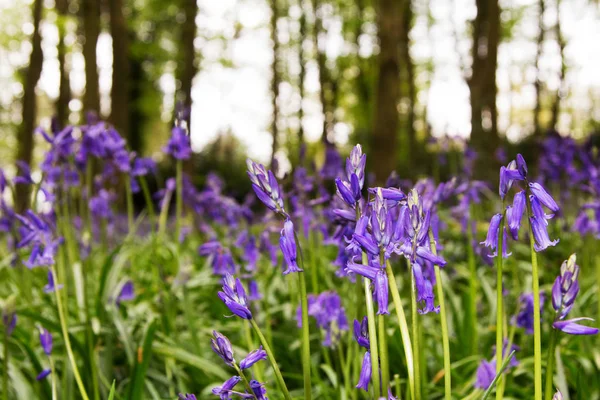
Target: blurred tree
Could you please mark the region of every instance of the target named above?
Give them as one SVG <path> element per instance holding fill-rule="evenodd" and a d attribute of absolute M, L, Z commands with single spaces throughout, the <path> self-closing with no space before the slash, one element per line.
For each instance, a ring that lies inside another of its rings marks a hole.
<path fill-rule="evenodd" d="M 417 91 L 415 79 L 415 66 L 410 51 L 411 40 L 410 39 L 410 32 L 412 28 L 414 16 L 411 0 L 405 0 L 402 15 L 401 34 L 400 47 L 402 88 L 405 88 L 405 93 L 402 93 L 402 97 L 406 99 L 407 111 L 405 126 L 406 134 L 406 146 L 408 151 L 405 151 L 406 157 L 404 164 L 405 166 L 414 165 L 414 161 L 419 159 L 419 147 L 417 144 L 415 126 L 416 115 L 415 111 L 417 103 Z"/>
<path fill-rule="evenodd" d="M 477 14 L 473 22 L 472 39 L 472 56 L 471 75 L 468 81 L 470 92 L 471 114 L 471 136 L 470 141 L 473 148 L 479 153 L 478 162 L 482 167 L 489 166 L 488 162 L 492 159 L 492 155 L 499 143 L 497 124 L 497 112 L 496 101 L 497 93 L 496 76 L 498 49 L 500 36 L 500 13 L 499 0 L 476 0 Z M 475 173 L 477 178 L 486 173 L 486 168 L 475 168 Z"/>
<path fill-rule="evenodd" d="M 70 81 L 66 63 L 66 55 L 67 51 L 65 43 L 66 26 L 68 15 L 68 0 L 55 0 L 55 7 L 57 14 L 58 41 L 57 48 L 60 75 L 59 94 L 56 104 L 56 118 L 60 127 L 64 127 L 68 123 L 69 111 L 69 103 L 71 99 Z"/>
<path fill-rule="evenodd" d="M 181 84 L 181 90 L 176 94 L 177 102 L 191 109 L 192 103 L 192 88 L 193 80 L 198 71 L 196 57 L 196 51 L 194 45 L 197 30 L 196 19 L 198 12 L 198 5 L 196 0 L 184 0 L 181 9 L 184 16 L 180 34 L 180 61 L 177 68 L 177 78 Z M 188 129 L 191 129 L 191 112 L 185 113 Z"/>
<path fill-rule="evenodd" d="M 536 76 L 534 84 L 535 94 L 536 99 L 533 116 L 534 128 L 534 135 L 541 135 L 543 129 L 541 120 L 540 120 L 542 108 L 542 86 L 543 84 L 541 78 L 541 61 L 546 31 L 544 24 L 545 0 L 538 0 L 538 27 L 539 31 L 537 39 L 537 50 L 535 60 Z"/>
<path fill-rule="evenodd" d="M 33 32 L 31 40 L 32 45 L 32 49 L 30 54 L 29 63 L 24 72 L 23 86 L 24 90 L 22 100 L 22 120 L 17 133 L 18 145 L 16 159 L 31 165 L 32 159 L 34 142 L 33 133 L 37 120 L 36 106 L 37 104 L 35 90 L 42 71 L 43 57 L 43 53 L 41 44 L 40 25 L 42 19 L 43 5 L 43 0 L 34 0 L 32 8 L 32 14 Z M 15 206 L 16 210 L 20 212 L 25 210 L 29 204 L 29 197 L 30 189 L 29 185 L 17 185 L 16 190 Z"/>
<path fill-rule="evenodd" d="M 320 8 L 322 0 L 312 0 L 312 5 L 314 21 L 312 36 L 313 38 L 313 46 L 317 63 L 319 82 L 319 97 L 321 104 L 323 116 L 323 125 L 321 137 L 324 143 L 328 143 L 328 133 L 332 130 L 331 123 L 332 112 L 329 104 L 329 100 L 332 96 L 328 93 L 331 89 L 328 68 L 326 64 L 326 55 L 322 49 L 321 40 L 321 36 L 325 36 L 327 32 L 324 32 L 322 12 Z"/>
<path fill-rule="evenodd" d="M 111 108 L 110 121 L 121 134 L 125 138 L 131 139 L 129 134 L 130 130 L 129 114 L 131 105 L 130 99 L 131 69 L 129 55 L 129 33 L 126 21 L 124 15 L 124 5 L 123 0 L 108 0 L 110 19 L 110 29 L 113 40 L 112 43 L 113 59 L 111 97 Z"/>
<path fill-rule="evenodd" d="M 560 61 L 561 61 L 559 75 L 559 83 L 554 100 L 552 104 L 550 127 L 556 131 L 558 127 L 557 128 L 560 112 L 560 105 L 562 97 L 566 96 L 565 79 L 567 68 L 565 54 L 566 41 L 562 33 L 560 18 L 560 7 L 561 3 L 560 0 L 556 0 L 556 21 L 554 29 L 557 43 L 559 47 Z"/>
<path fill-rule="evenodd" d="M 373 155 L 373 171 L 378 182 L 384 182 L 391 171 L 395 171 L 397 167 L 398 139 L 398 103 L 400 95 L 399 66 L 399 48 L 401 37 L 402 13 L 403 3 L 398 0 L 380 0 L 377 9 L 378 33 L 380 52 L 378 58 L 379 71 L 376 98 L 375 115 L 371 151 Z"/>
<path fill-rule="evenodd" d="M 84 112 L 93 111 L 99 113 L 100 109 L 99 84 L 99 77 L 97 63 L 97 55 L 96 51 L 98 39 L 100 32 L 100 1 L 94 0 L 81 0 L 81 13 L 83 29 L 82 46 L 82 50 L 85 63 L 85 90 L 83 98 L 83 108 Z"/>
<path fill-rule="evenodd" d="M 304 107 L 303 103 L 305 98 L 305 91 L 306 61 L 306 57 L 304 49 L 305 39 L 307 34 L 306 5 L 304 0 L 298 0 L 298 4 L 300 12 L 299 25 L 298 56 L 300 69 L 298 82 L 300 101 L 300 105 L 298 111 L 299 126 L 298 133 L 298 148 L 301 149 L 304 142 L 304 129 L 303 125 L 304 113 Z"/>
<path fill-rule="evenodd" d="M 279 139 L 278 122 L 279 116 L 278 101 L 279 93 L 280 75 L 278 63 L 279 51 L 279 42 L 277 26 L 279 13 L 278 12 L 278 0 L 270 0 L 271 12 L 270 26 L 271 32 L 271 38 L 273 53 L 273 58 L 271 68 L 272 76 L 271 80 L 272 102 L 272 117 L 271 128 L 273 141 L 272 142 L 271 167 L 273 168 L 275 157 L 279 144 Z"/>

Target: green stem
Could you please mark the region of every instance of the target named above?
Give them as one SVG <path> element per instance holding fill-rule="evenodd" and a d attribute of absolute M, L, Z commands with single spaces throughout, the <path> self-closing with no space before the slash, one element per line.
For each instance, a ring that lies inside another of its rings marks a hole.
<path fill-rule="evenodd" d="M 386 334 L 385 319 L 385 315 L 377 315 L 378 322 L 378 331 L 379 349 L 381 369 L 381 379 L 382 393 L 385 394 L 389 386 L 389 370 L 388 351 Z"/>
<path fill-rule="evenodd" d="M 409 388 L 412 399 L 416 399 L 415 386 L 415 368 L 411 340 L 407 322 L 395 277 L 389 260 L 386 261 L 386 271 L 396 314 L 399 328 L 401 334 L 407 366 L 408 374 Z"/>
<path fill-rule="evenodd" d="M 529 226 L 529 236 L 532 266 L 533 293 L 534 307 L 534 376 L 535 400 L 542 400 L 542 368 L 541 364 L 542 360 L 541 349 L 541 327 L 540 304 L 540 299 L 539 276 L 537 256 L 534 246 L 535 240 L 534 240 L 532 227 L 530 221 Z M 531 218 L 531 205 L 528 195 L 527 197 L 527 202 L 528 218 Z"/>
<path fill-rule="evenodd" d="M 294 229 L 294 236 L 296 244 L 298 248 L 300 267 L 302 271 L 297 273 L 299 282 L 300 299 L 301 307 L 302 327 L 301 331 L 302 339 L 302 360 L 304 387 L 304 396 L 305 400 L 310 400 L 312 396 L 311 373 L 310 346 L 310 340 L 308 312 L 308 304 L 306 284 L 304 260 L 302 248 L 298 237 Z M 315 270 L 313 263 L 312 269 Z"/>
<path fill-rule="evenodd" d="M 496 373 L 499 374 L 502 366 L 504 340 L 503 331 L 503 314 L 504 316 L 503 302 L 503 244 L 505 217 L 505 205 L 503 199 L 502 204 L 503 212 L 499 226 L 497 248 L 497 284 L 496 288 L 497 294 L 496 325 Z M 501 400 L 503 397 L 503 392 L 500 390 L 496 390 L 496 400 Z"/>
<path fill-rule="evenodd" d="M 54 290 L 56 300 L 60 323 L 63 335 L 63 338 L 68 357 L 72 368 L 74 377 L 81 395 L 84 400 L 90 400 L 87 394 L 79 372 L 75 358 L 72 349 L 70 341 L 68 329 L 61 299 L 60 290 Z M 59 282 L 53 266 L 51 267 L 50 270 L 54 281 L 57 286 Z"/>
<path fill-rule="evenodd" d="M 127 213 L 128 221 L 128 235 L 132 235 L 133 233 L 134 217 L 132 188 L 131 187 L 131 183 L 130 179 L 128 175 L 124 175 L 126 194 Z"/>
<path fill-rule="evenodd" d="M 181 228 L 182 200 L 182 161 L 177 159 L 176 164 L 176 222 L 175 237 L 176 243 L 179 243 Z"/>
<path fill-rule="evenodd" d="M 436 280 L 437 293 L 440 306 L 440 321 L 442 332 L 442 339 L 444 359 L 444 370 L 445 392 L 445 400 L 451 400 L 451 366 L 450 355 L 449 338 L 445 302 L 441 272 L 438 264 L 434 265 Z M 430 227 L 429 233 L 430 244 L 433 255 L 437 255 L 437 248 L 433 232 Z"/>
<path fill-rule="evenodd" d="M 417 297 L 415 281 L 411 265 L 409 269 L 410 271 L 411 297 L 411 315 L 412 323 L 413 345 L 414 366 L 415 382 L 415 399 L 420 400 L 422 392 L 421 391 L 421 381 L 420 358 L 420 354 L 421 350 L 419 346 L 418 312 L 417 309 Z"/>
<path fill-rule="evenodd" d="M 8 337 L 8 326 L 3 326 L 3 332 L 4 330 L 3 339 L 3 346 L 4 350 L 3 359 L 3 399 L 8 400 L 8 394 L 9 388 L 8 384 L 9 380 L 9 375 L 8 371 L 9 365 Z"/>
<path fill-rule="evenodd" d="M 365 302 L 366 303 L 369 336 L 370 346 L 370 353 L 372 372 L 371 377 L 375 394 L 374 396 L 377 400 L 380 396 L 381 390 L 380 386 L 379 365 L 379 360 L 377 336 L 377 329 L 376 325 L 372 291 L 371 292 L 370 281 L 368 278 L 363 278 Z M 367 264 L 367 257 L 366 252 L 362 254 L 363 264 Z"/>
<path fill-rule="evenodd" d="M 145 176 L 140 176 L 139 181 L 146 204 L 152 228 L 152 232 L 154 232 L 156 228 L 156 214 L 155 210 L 150 191 L 148 187 L 147 181 Z"/>
<path fill-rule="evenodd" d="M 558 335 L 558 330 L 553 328 L 550 337 L 550 342 L 548 350 L 547 361 L 546 373 L 545 390 L 545 400 L 552 400 L 553 396 L 555 392 L 553 382 L 554 369 L 555 359 L 555 351 L 557 343 Z"/>
<path fill-rule="evenodd" d="M 57 393 L 57 389 L 55 371 L 55 366 L 52 357 L 48 357 L 49 359 L 50 366 L 51 372 L 51 378 L 52 396 L 52 400 L 57 400 L 58 398 Z"/>
<path fill-rule="evenodd" d="M 273 369 L 280 389 L 283 393 L 285 400 L 292 400 L 280 370 L 278 366 L 273 353 L 267 341 L 254 319 L 251 319 L 250 322 L 266 352 Z"/>
<path fill-rule="evenodd" d="M 234 364 L 234 367 L 236 371 L 240 377 L 248 393 L 253 394 L 253 398 L 256 399 L 256 396 L 251 388 L 251 387 L 244 373 L 239 367 L 237 364 Z"/>

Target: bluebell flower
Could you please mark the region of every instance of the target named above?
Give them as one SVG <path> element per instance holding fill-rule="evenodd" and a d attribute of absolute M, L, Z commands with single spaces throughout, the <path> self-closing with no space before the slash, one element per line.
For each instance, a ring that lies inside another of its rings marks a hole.
<path fill-rule="evenodd" d="M 12 312 L 6 312 L 6 309 L 2 314 L 2 318 L 5 331 L 7 336 L 11 336 L 11 335 L 15 328 L 17 323 L 17 315 L 14 311 Z"/>
<path fill-rule="evenodd" d="M 247 165 L 247 173 L 252 185 L 253 189 L 260 201 L 264 203 L 268 208 L 287 217 L 287 214 L 284 209 L 283 201 L 278 183 L 272 171 L 268 170 L 262 165 L 256 163 L 249 159 L 246 161 Z"/>
<path fill-rule="evenodd" d="M 213 336 L 211 339 L 211 345 L 212 349 L 227 365 L 232 366 L 236 363 L 235 362 L 232 345 L 227 337 L 219 332 L 213 329 Z"/>
<path fill-rule="evenodd" d="M 492 361 L 482 360 L 477 369 L 476 374 L 476 378 L 475 382 L 474 387 L 478 389 L 487 390 L 492 383 L 495 377 L 496 373 L 495 371 L 496 367 L 496 362 Z"/>
<path fill-rule="evenodd" d="M 248 369 L 256 363 L 261 360 L 266 360 L 267 356 L 266 351 L 260 345 L 259 349 L 253 351 L 248 354 L 245 358 L 241 360 L 239 365 L 242 370 Z"/>
<path fill-rule="evenodd" d="M 39 337 L 40 343 L 45 354 L 49 356 L 51 355 L 53 346 L 53 341 L 52 336 L 49 331 L 41 327 Z"/>
<path fill-rule="evenodd" d="M 197 400 L 196 396 L 193 394 L 184 394 L 180 393 L 178 396 L 179 400 Z"/>
<path fill-rule="evenodd" d="M 185 129 L 180 126 L 173 127 L 171 136 L 166 146 L 163 151 L 178 160 L 186 160 L 190 158 L 192 153 L 190 141 L 190 137 L 186 133 Z"/>
<path fill-rule="evenodd" d="M 389 314 L 388 307 L 388 289 L 389 291 L 388 279 L 386 273 L 383 269 L 378 269 L 375 277 L 374 284 L 375 289 L 374 294 L 377 300 L 378 308 L 377 314 L 382 315 Z"/>
<path fill-rule="evenodd" d="M 264 384 L 261 383 L 256 380 L 252 379 L 249 383 L 251 389 L 253 393 L 256 398 L 256 400 L 269 400 L 266 396 L 266 389 L 264 388 Z"/>
<path fill-rule="evenodd" d="M 555 246 L 559 241 L 559 239 L 554 240 L 550 240 L 549 235 L 547 229 L 547 224 L 545 220 L 541 220 L 534 216 L 530 217 L 530 222 L 535 242 L 534 247 L 535 251 L 539 252 L 544 250 L 550 246 Z"/>
<path fill-rule="evenodd" d="M 236 385 L 240 382 L 241 378 L 238 376 L 234 376 L 224 382 L 222 386 L 216 387 L 212 389 L 212 394 L 219 395 L 221 400 L 227 400 L 231 399 L 230 393 Z"/>
<path fill-rule="evenodd" d="M 558 212 L 559 208 L 557 204 L 550 194 L 538 183 L 530 182 L 529 185 L 529 189 L 534 196 L 537 197 L 542 204 L 553 212 Z"/>
<path fill-rule="evenodd" d="M 56 285 L 55 286 L 54 277 L 51 271 L 49 270 L 48 269 L 47 276 L 48 283 L 44 288 L 44 292 L 47 293 L 52 293 L 58 290 L 62 289 L 63 285 L 62 284 Z"/>
<path fill-rule="evenodd" d="M 369 351 L 366 351 L 364 355 L 360 374 L 359 378 L 359 382 L 357 383 L 356 388 L 362 389 L 366 392 L 368 392 L 368 389 L 371 378 L 372 372 L 372 367 L 370 353 Z"/>
<path fill-rule="evenodd" d="M 366 315 L 361 322 L 354 320 L 353 327 L 353 331 L 354 337 L 358 344 L 368 350 L 370 346 L 368 327 L 368 321 Z"/>
<path fill-rule="evenodd" d="M 528 293 L 520 296 L 519 300 L 520 304 L 520 308 L 517 314 L 514 318 L 514 324 L 520 328 L 524 328 L 527 334 L 533 334 L 534 330 L 534 298 L 532 293 Z M 540 293 L 540 314 L 542 314 L 545 298 L 543 294 L 544 293 Z"/>
<path fill-rule="evenodd" d="M 553 325 L 554 328 L 560 330 L 565 333 L 573 335 L 594 335 L 599 332 L 599 328 L 590 327 L 582 325 L 577 322 L 584 320 L 593 321 L 593 319 L 584 317 L 580 317 L 567 320 L 559 320 L 554 322 Z"/>
<path fill-rule="evenodd" d="M 134 299 L 135 299 L 135 294 L 133 282 L 131 280 L 127 280 L 122 286 L 120 290 L 119 294 L 116 299 L 116 303 L 118 307 L 123 301 L 130 301 Z"/>
<path fill-rule="evenodd" d="M 297 263 L 297 254 L 296 243 L 294 233 L 294 226 L 291 220 L 287 219 L 284 224 L 284 227 L 281 232 L 280 243 L 280 247 L 287 267 L 283 274 L 286 275 L 293 272 L 302 272 Z"/>
<path fill-rule="evenodd" d="M 342 305 L 340 296 L 335 291 L 327 291 L 317 295 L 312 294 L 308 296 L 308 315 L 314 317 L 319 328 L 325 330 L 325 337 L 322 344 L 326 347 L 332 347 L 340 341 L 341 333 L 349 329 L 344 307 Z M 302 327 L 301 310 L 298 306 L 296 315 L 298 327 Z"/>
<path fill-rule="evenodd" d="M 248 306 L 248 302 L 244 288 L 240 280 L 234 278 L 230 273 L 225 273 L 223 280 L 223 291 L 218 291 L 218 296 L 230 310 L 233 313 L 243 319 L 252 319 L 252 314 Z"/>
<path fill-rule="evenodd" d="M 520 228 L 521 220 L 526 207 L 526 194 L 524 189 L 516 194 L 513 199 L 513 204 L 510 213 L 507 210 L 507 220 L 510 231 L 513 239 L 518 240 L 518 232 Z"/>

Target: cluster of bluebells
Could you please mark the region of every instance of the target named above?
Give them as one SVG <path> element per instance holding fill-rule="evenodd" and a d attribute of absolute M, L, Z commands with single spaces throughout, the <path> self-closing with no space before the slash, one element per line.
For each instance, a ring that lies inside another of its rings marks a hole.
<path fill-rule="evenodd" d="M 513 318 L 513 324 L 518 327 L 524 329 L 527 334 L 534 334 L 534 298 L 533 293 L 524 293 L 519 298 L 519 310 Z M 542 313 L 545 300 L 545 297 L 543 293 L 540 293 L 539 299 L 540 311 L 540 316 Z"/>
<path fill-rule="evenodd" d="M 235 359 L 233 349 L 231 343 L 227 337 L 217 331 L 213 331 L 213 336 L 211 339 L 211 345 L 212 349 L 223 361 L 227 365 L 235 369 L 240 374 L 251 367 L 258 362 L 267 358 L 267 354 L 262 348 L 252 351 L 243 359 L 238 364 Z M 242 380 L 240 375 L 234 375 L 226 381 L 220 386 L 213 388 L 212 393 L 219 396 L 223 400 L 231 399 L 234 395 L 246 399 L 254 398 L 260 400 L 267 400 L 265 386 L 254 379 L 249 382 L 251 393 L 247 391 L 242 392 L 234 390 L 238 383 Z"/>
<path fill-rule="evenodd" d="M 347 331 L 349 328 L 344 307 L 342 305 L 340 296 L 333 291 L 329 291 L 316 295 L 308 295 L 308 315 L 314 317 L 319 328 L 325 330 L 325 336 L 322 342 L 323 346 L 328 347 L 334 347 L 341 337 L 342 332 Z M 297 308 L 297 319 L 298 327 L 302 327 L 301 308 Z"/>
<path fill-rule="evenodd" d="M 598 333 L 599 329 L 578 324 L 580 320 L 592 320 L 588 318 L 583 317 L 566 320 L 565 319 L 573 307 L 579 291 L 579 284 L 578 280 L 579 274 L 579 267 L 576 263 L 576 257 L 573 253 L 561 266 L 560 273 L 555 280 L 552 289 L 552 306 L 555 311 L 555 318 L 553 323 L 553 327 L 566 333 L 574 335 L 593 335 Z"/>
<path fill-rule="evenodd" d="M 503 203 L 512 186 L 519 182 L 524 182 L 524 188 L 520 190 L 514 195 L 512 205 L 508 205 L 505 210 L 505 214 L 495 214 L 491 220 L 486 239 L 482 244 L 488 247 L 494 252 L 492 256 L 496 257 L 500 231 L 502 229 L 502 256 L 507 258 L 510 254 L 507 247 L 509 233 L 511 238 L 517 241 L 523 215 L 528 208 L 530 208 L 529 224 L 533 235 L 535 251 L 540 252 L 551 246 L 555 246 L 559 240 L 551 240 L 548 231 L 548 220 L 552 219 L 559 210 L 557 203 L 540 183 L 528 181 L 528 167 L 523 157 L 519 153 L 515 160 L 510 161 L 506 167 L 502 166 L 500 172 L 500 180 L 499 193 Z M 551 213 L 546 213 L 547 209 Z"/>

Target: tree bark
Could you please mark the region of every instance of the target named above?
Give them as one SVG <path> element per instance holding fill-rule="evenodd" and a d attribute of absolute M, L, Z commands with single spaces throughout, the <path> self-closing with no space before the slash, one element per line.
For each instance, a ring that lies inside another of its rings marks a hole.
<path fill-rule="evenodd" d="M 94 0 L 81 0 L 81 7 L 84 37 L 82 49 L 85 62 L 85 75 L 86 81 L 85 90 L 83 98 L 83 112 L 94 112 L 99 114 L 100 110 L 99 81 L 99 76 L 97 66 L 97 55 L 96 51 L 98 39 L 100 31 L 100 1 Z"/>
<path fill-rule="evenodd" d="M 182 9 L 185 15 L 185 20 L 182 25 L 181 32 L 181 62 L 178 69 L 178 78 L 181 83 L 181 93 L 177 95 L 179 102 L 187 111 L 183 113 L 187 125 L 188 131 L 191 131 L 191 119 L 192 91 L 193 79 L 197 73 L 196 52 L 194 46 L 194 42 L 197 31 L 196 18 L 198 11 L 197 0 L 184 0 Z"/>
<path fill-rule="evenodd" d="M 414 126 L 416 117 L 415 111 L 416 105 L 416 82 L 415 84 L 414 62 L 410 53 L 410 32 L 412 28 L 413 20 L 413 13 L 411 0 L 405 0 L 401 29 L 401 35 L 400 48 L 402 63 L 404 67 L 407 92 L 407 97 L 409 105 L 406 122 L 407 145 L 408 149 L 407 156 L 406 165 L 412 165 L 414 161 L 418 159 L 418 153 L 419 149 L 416 145 L 416 134 Z"/>
<path fill-rule="evenodd" d="M 497 124 L 497 117 L 496 98 L 497 92 L 496 79 L 497 57 L 500 35 L 500 15 L 499 0 L 476 0 L 477 8 L 477 15 L 473 23 L 473 39 L 471 76 L 469 80 L 471 111 L 471 136 L 470 141 L 472 146 L 479 154 L 477 161 L 479 165 L 475 169 L 476 177 L 480 178 L 485 174 L 487 163 L 492 159 L 492 155 L 499 143 Z"/>
<path fill-rule="evenodd" d="M 536 71 L 536 79 L 534 84 L 536 100 L 533 114 L 534 128 L 534 135 L 541 135 L 543 127 L 542 128 L 540 118 L 542 106 L 541 102 L 542 90 L 542 83 L 540 75 L 540 69 L 541 71 L 540 62 L 543 51 L 543 44 L 545 37 L 545 29 L 543 21 L 543 17 L 545 10 L 545 0 L 538 0 L 538 7 L 539 11 L 538 20 L 538 25 L 539 31 L 537 39 L 537 49 L 535 61 Z"/>
<path fill-rule="evenodd" d="M 298 145 L 299 151 L 302 151 L 302 147 L 304 143 L 304 126 L 303 128 L 304 111 L 303 104 L 305 96 L 305 89 L 304 89 L 306 70 L 306 64 L 304 48 L 304 40 L 307 34 L 306 23 L 306 13 L 304 0 L 299 0 L 299 6 L 301 14 L 300 16 L 299 25 L 298 53 L 300 68 L 298 84 L 300 99 L 300 104 L 298 112 L 299 123 L 298 138 Z"/>
<path fill-rule="evenodd" d="M 69 73 L 66 64 L 66 47 L 64 41 L 66 30 L 66 19 L 68 15 L 68 0 L 55 0 L 55 6 L 58 16 L 57 26 L 58 28 L 59 40 L 57 47 L 60 76 L 59 91 L 59 95 L 56 104 L 56 117 L 58 124 L 62 129 L 68 122 L 69 112 L 69 104 L 71 97 Z"/>
<path fill-rule="evenodd" d="M 566 42 L 562 33 L 560 21 L 560 0 L 557 0 L 557 12 L 555 29 L 556 39 L 558 43 L 560 52 L 561 66 L 559 74 L 559 84 L 552 107 L 551 116 L 551 121 L 550 125 L 556 132 L 560 113 L 560 107 L 561 99 L 565 94 L 565 78 L 567 70 L 567 66 L 566 64 L 564 50 L 566 46 Z"/>
<path fill-rule="evenodd" d="M 123 0 L 109 0 L 110 25 L 111 33 L 113 40 L 113 65 L 111 95 L 111 110 L 110 121 L 121 134 L 124 137 L 129 139 L 129 114 L 131 105 L 130 102 L 130 76 L 131 70 L 129 56 L 129 35 L 125 18 L 123 12 Z"/>
<path fill-rule="evenodd" d="M 278 102 L 280 77 L 279 72 L 278 60 L 279 52 L 279 43 L 277 33 L 278 9 L 277 0 L 271 0 L 271 11 L 272 11 L 270 23 L 271 31 L 271 37 L 273 53 L 273 59 L 271 67 L 272 77 L 271 83 L 272 97 L 272 121 L 271 128 L 273 141 L 272 146 L 271 167 L 274 169 L 275 157 L 279 144 L 279 134 L 277 125 L 279 116 Z"/>
<path fill-rule="evenodd" d="M 33 4 L 32 15 L 32 20 L 34 29 L 31 41 L 32 43 L 32 50 L 30 55 L 29 64 L 24 73 L 24 79 L 23 84 L 24 90 L 22 104 L 22 121 L 17 133 L 17 155 L 16 159 L 31 164 L 34 144 L 33 131 L 37 122 L 37 114 L 36 109 L 37 103 L 35 90 L 41 74 L 43 62 L 43 53 L 41 45 L 40 25 L 42 17 L 43 5 L 43 0 L 35 0 Z M 16 188 L 15 208 L 18 212 L 22 212 L 28 207 L 29 203 L 30 187 L 27 185 L 19 184 Z"/>
<path fill-rule="evenodd" d="M 396 169 L 397 165 L 398 141 L 398 130 L 399 118 L 397 107 L 400 94 L 399 69 L 399 48 L 401 37 L 400 27 L 402 22 L 402 2 L 397 0 L 380 0 L 377 12 L 378 28 L 378 35 L 380 47 L 380 52 L 378 58 L 378 78 L 373 135 L 371 150 L 373 163 L 373 171 L 378 182 L 384 182 L 390 173 Z"/>

